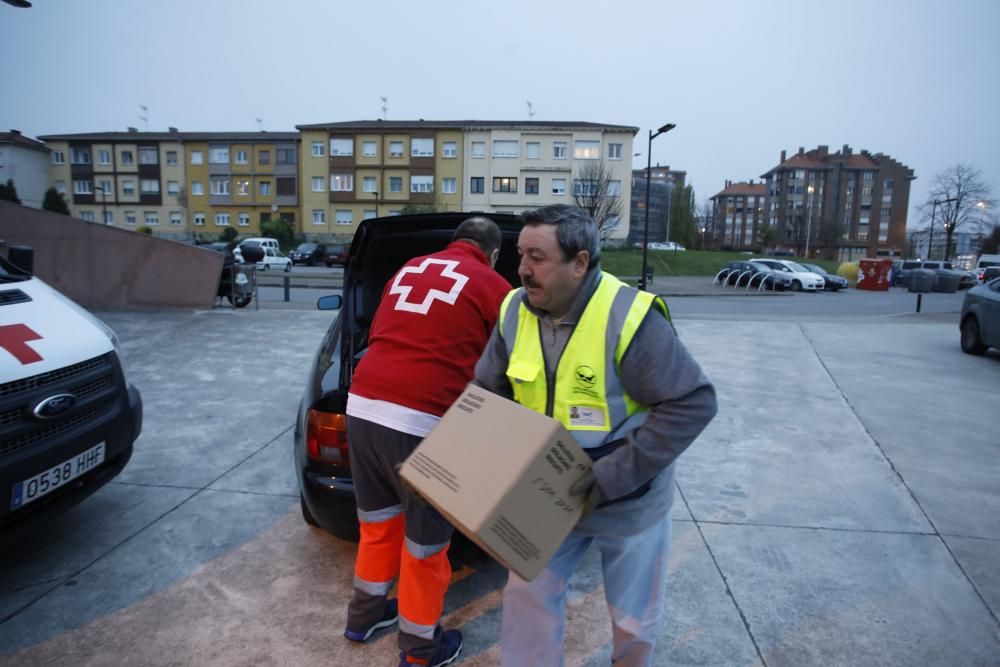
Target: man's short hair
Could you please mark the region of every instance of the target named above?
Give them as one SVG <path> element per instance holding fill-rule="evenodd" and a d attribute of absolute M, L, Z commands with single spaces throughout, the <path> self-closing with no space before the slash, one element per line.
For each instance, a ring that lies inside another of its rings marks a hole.
<path fill-rule="evenodd" d="M 493 250 L 499 250 L 502 242 L 502 234 L 497 224 L 491 219 L 481 216 L 474 216 L 463 221 L 453 234 L 452 242 L 465 239 L 471 241 L 480 247 L 488 257 Z"/>
<path fill-rule="evenodd" d="M 543 224 L 556 226 L 556 238 L 563 255 L 564 262 L 568 262 L 582 250 L 587 250 L 590 257 L 589 270 L 599 267 L 601 251 L 597 226 L 590 214 L 584 209 L 574 206 L 558 204 L 525 211 L 520 214 L 520 221 L 525 225 Z"/>

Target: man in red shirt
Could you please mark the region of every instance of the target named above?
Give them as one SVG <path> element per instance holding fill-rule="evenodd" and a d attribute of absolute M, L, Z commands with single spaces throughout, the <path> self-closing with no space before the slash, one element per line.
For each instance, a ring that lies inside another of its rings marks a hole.
<path fill-rule="evenodd" d="M 501 243 L 501 230 L 488 218 L 472 217 L 462 222 L 445 250 L 409 261 L 387 284 L 369 332 L 369 346 L 354 373 L 347 406 L 350 455 L 361 531 L 354 581 L 355 591 L 349 607 L 346 638 L 365 642 L 377 629 L 394 625 L 398 617 L 401 665 L 441 666 L 456 660 L 463 642 L 459 630 L 443 630 L 438 624 L 451 574 L 447 553 L 453 528 L 437 511 L 419 501 L 401 482 L 396 469 L 433 428 L 472 378 L 474 367 L 498 318 L 500 304 L 512 286 L 494 270 Z M 398 602 L 386 597 L 398 575 Z"/>

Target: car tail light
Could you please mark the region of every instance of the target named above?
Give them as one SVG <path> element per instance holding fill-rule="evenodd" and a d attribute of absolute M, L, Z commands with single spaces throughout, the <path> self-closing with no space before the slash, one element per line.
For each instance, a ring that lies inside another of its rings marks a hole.
<path fill-rule="evenodd" d="M 306 437 L 307 455 L 313 459 L 330 463 L 346 463 L 348 459 L 347 421 L 345 415 L 310 409 L 307 413 Z"/>

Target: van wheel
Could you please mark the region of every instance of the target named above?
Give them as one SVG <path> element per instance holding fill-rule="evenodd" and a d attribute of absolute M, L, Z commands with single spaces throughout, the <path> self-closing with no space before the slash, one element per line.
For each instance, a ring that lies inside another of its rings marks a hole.
<path fill-rule="evenodd" d="M 309 510 L 304 500 L 304 497 L 300 494 L 300 507 L 303 519 L 308 525 L 315 527 L 319 527 L 319 525 Z"/>
<path fill-rule="evenodd" d="M 792 291 L 798 292 L 802 290 L 802 285 L 800 281 L 798 280 L 794 280 L 791 287 L 792 287 Z"/>
<path fill-rule="evenodd" d="M 969 317 L 961 324 L 961 336 L 960 340 L 962 349 L 965 353 L 979 356 L 984 354 L 987 350 L 987 346 L 983 344 L 980 338 L 978 323 L 975 317 Z"/>
<path fill-rule="evenodd" d="M 264 264 L 261 268 L 260 270 L 264 272 L 268 271 L 269 267 L 269 265 L 268 264 Z"/>

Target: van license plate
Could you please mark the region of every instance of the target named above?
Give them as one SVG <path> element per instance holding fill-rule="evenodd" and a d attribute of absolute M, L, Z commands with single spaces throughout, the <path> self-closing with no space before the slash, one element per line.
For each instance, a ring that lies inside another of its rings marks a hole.
<path fill-rule="evenodd" d="M 56 490 L 104 462 L 105 458 L 105 444 L 103 442 L 59 464 L 32 477 L 15 484 L 12 491 L 11 509 L 15 510 Z"/>

